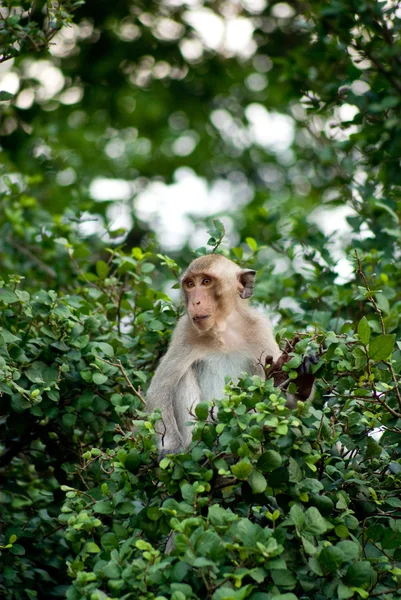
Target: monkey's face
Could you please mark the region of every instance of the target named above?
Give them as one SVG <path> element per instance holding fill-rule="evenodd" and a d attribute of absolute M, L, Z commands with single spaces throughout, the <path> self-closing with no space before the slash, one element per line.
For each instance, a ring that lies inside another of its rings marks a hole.
<path fill-rule="evenodd" d="M 222 255 L 211 254 L 197 258 L 191 263 L 182 280 L 182 286 L 188 315 L 193 325 L 199 333 L 207 332 L 215 328 L 216 332 L 221 331 L 225 321 L 241 300 L 251 297 L 255 271 L 248 269 L 243 270 Z"/>
<path fill-rule="evenodd" d="M 200 274 L 194 275 L 188 274 L 184 279 L 182 283 L 187 308 L 187 312 L 195 328 L 200 332 L 206 332 L 213 328 L 216 322 L 218 315 L 217 280 L 210 275 L 206 274 Z"/>

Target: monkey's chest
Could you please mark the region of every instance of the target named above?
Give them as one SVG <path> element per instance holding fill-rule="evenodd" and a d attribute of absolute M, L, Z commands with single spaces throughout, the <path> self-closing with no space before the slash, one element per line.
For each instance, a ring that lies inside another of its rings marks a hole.
<path fill-rule="evenodd" d="M 242 352 L 232 352 L 230 353 L 212 353 L 207 355 L 202 359 L 193 364 L 192 368 L 194 369 L 197 379 L 201 394 L 201 401 L 205 401 L 222 398 L 227 377 L 236 382 L 244 371 L 251 375 L 255 373 L 255 359 L 249 354 Z"/>

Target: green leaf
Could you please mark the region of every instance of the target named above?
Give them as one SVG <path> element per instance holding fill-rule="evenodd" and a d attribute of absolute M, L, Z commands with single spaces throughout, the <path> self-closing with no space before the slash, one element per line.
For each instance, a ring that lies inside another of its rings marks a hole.
<path fill-rule="evenodd" d="M 225 233 L 225 228 L 223 222 L 218 219 L 214 219 L 213 222 L 213 224 L 216 230 L 220 236 L 223 236 Z M 210 233 L 209 231 L 208 233 Z"/>
<path fill-rule="evenodd" d="M 366 345 L 369 343 L 371 330 L 370 331 L 370 326 L 368 321 L 366 317 L 364 316 L 359 322 L 357 330 L 358 335 L 362 343 Z"/>
<path fill-rule="evenodd" d="M 0 102 L 4 101 L 8 101 L 13 99 L 15 95 L 9 92 L 3 90 L 1 91 L 0 92 Z M 10 21 L 10 19 L 7 20 Z"/>
<path fill-rule="evenodd" d="M 329 497 L 322 495 L 315 494 L 311 496 L 311 503 L 318 508 L 319 512 L 324 515 L 327 515 L 331 513 L 334 507 L 334 503 Z"/>
<path fill-rule="evenodd" d="M 101 545 L 107 552 L 119 547 L 119 541 L 115 533 L 109 532 L 104 534 L 101 538 Z"/>
<path fill-rule="evenodd" d="M 339 547 L 335 546 L 329 546 L 322 549 L 319 556 L 319 561 L 322 567 L 325 572 L 333 574 L 337 572 L 344 560 L 344 555 L 342 551 Z"/>
<path fill-rule="evenodd" d="M 350 503 L 350 499 L 346 493 L 342 490 L 340 490 L 337 495 L 338 499 L 337 504 L 336 502 L 336 507 L 338 510 L 342 510 L 346 509 L 349 505 Z"/>
<path fill-rule="evenodd" d="M 293 505 L 290 510 L 290 516 L 296 527 L 299 531 L 301 529 L 305 521 L 305 514 L 303 508 L 298 504 L 293 504 Z"/>
<path fill-rule="evenodd" d="M 244 252 L 244 251 L 242 247 L 235 247 L 237 248 L 232 248 L 232 252 L 237 259 L 242 260 Z"/>
<path fill-rule="evenodd" d="M 33 383 L 44 383 L 44 378 L 43 380 L 41 369 L 36 367 L 28 368 L 25 372 L 26 377 Z"/>
<path fill-rule="evenodd" d="M 95 513 L 96 512 L 100 514 L 108 515 L 113 513 L 114 509 L 110 501 L 98 501 L 93 505 L 93 509 Z"/>
<path fill-rule="evenodd" d="M 233 474 L 237 479 L 243 480 L 247 480 L 249 476 L 253 469 L 252 465 L 248 462 L 247 462 L 243 460 L 230 467 Z"/>
<path fill-rule="evenodd" d="M 249 483 L 252 489 L 253 493 L 258 494 L 263 493 L 267 487 L 267 483 L 265 477 L 259 472 L 255 470 L 253 470 L 249 478 Z"/>
<path fill-rule="evenodd" d="M 161 321 L 157 319 L 153 319 L 148 325 L 149 329 L 153 331 L 160 331 L 164 329 L 164 325 Z"/>
<path fill-rule="evenodd" d="M 306 510 L 305 515 L 304 531 L 316 536 L 321 535 L 327 531 L 327 525 L 325 520 L 322 516 L 317 508 L 312 506 Z"/>
<path fill-rule="evenodd" d="M 6 288 L 0 288 L 0 301 L 2 301 L 6 305 L 14 303 L 19 301 L 19 300 L 16 294 L 10 290 Z"/>
<path fill-rule="evenodd" d="M 259 458 L 256 465 L 259 470 L 263 472 L 269 472 L 281 466 L 282 462 L 282 458 L 280 454 L 273 450 L 268 450 L 262 454 Z"/>
<path fill-rule="evenodd" d="M 367 440 L 367 444 L 365 452 L 365 458 L 371 458 L 376 456 L 380 456 L 382 449 L 381 445 L 372 437 L 368 435 Z"/>
<path fill-rule="evenodd" d="M 395 334 L 384 334 L 375 338 L 370 342 L 369 347 L 369 355 L 372 361 L 377 362 L 387 359 L 391 354 L 394 348 L 395 338 L 396 338 Z"/>
<path fill-rule="evenodd" d="M 281 423 L 277 426 L 276 431 L 277 435 L 286 436 L 288 432 L 288 425 L 285 423 Z"/>
<path fill-rule="evenodd" d="M 98 385 L 101 385 L 107 381 L 108 377 L 105 375 L 99 372 L 93 374 L 93 382 Z"/>
<path fill-rule="evenodd" d="M 386 499 L 386 503 L 390 506 L 394 508 L 401 508 L 401 499 L 400 499 L 396 497 L 387 497 Z"/>
<path fill-rule="evenodd" d="M 334 531 L 337 536 L 341 538 L 347 538 L 349 535 L 349 531 L 347 527 L 343 524 L 340 524 L 335 526 Z"/>
<path fill-rule="evenodd" d="M 254 238 L 248 237 L 245 240 L 245 241 L 254 253 L 255 252 L 256 252 L 258 247 L 257 243 Z"/>
<path fill-rule="evenodd" d="M 121 568 L 116 562 L 112 561 L 111 562 L 104 566 L 102 570 L 105 577 L 106 577 L 113 580 L 114 579 L 118 579 L 121 575 Z"/>
<path fill-rule="evenodd" d="M 360 549 L 357 543 L 350 540 L 344 540 L 339 542 L 336 546 L 338 548 L 343 552 L 345 562 L 350 562 L 359 557 L 360 553 Z"/>
<path fill-rule="evenodd" d="M 183 499 L 187 502 L 191 504 L 194 502 L 195 498 L 195 492 L 194 488 L 191 484 L 185 483 L 181 488 L 181 492 Z"/>
<path fill-rule="evenodd" d="M 85 552 L 92 553 L 99 553 L 101 550 L 97 544 L 93 542 L 87 542 L 84 547 L 83 551 Z"/>
<path fill-rule="evenodd" d="M 10 549 L 10 553 L 17 556 L 21 556 L 25 555 L 25 549 L 22 545 L 18 544 L 13 544 L 11 548 Z"/>
<path fill-rule="evenodd" d="M 338 599 L 341 600 L 347 600 L 353 596 L 354 596 L 354 591 L 350 588 L 341 582 L 340 582 L 337 589 Z"/>
<path fill-rule="evenodd" d="M 288 362 L 283 365 L 283 370 L 288 371 L 292 369 L 296 369 L 301 365 L 303 360 L 303 356 L 299 354 L 297 354 L 293 356 L 292 357 Z"/>
<path fill-rule="evenodd" d="M 147 515 L 149 519 L 153 521 L 157 521 L 161 518 L 162 514 L 161 510 L 158 507 L 154 506 L 153 507 L 149 507 L 146 512 Z"/>
<path fill-rule="evenodd" d="M 250 583 L 249 585 L 242 586 L 238 591 L 226 586 L 223 586 L 217 589 L 213 594 L 210 600 L 245 600 L 249 595 L 253 587 Z"/>
<path fill-rule="evenodd" d="M 104 279 L 106 278 L 109 272 L 109 267 L 106 262 L 102 260 L 98 260 L 96 263 L 96 271 L 99 278 Z"/>
<path fill-rule="evenodd" d="M 96 342 L 96 347 L 101 350 L 104 354 L 110 358 L 114 358 L 114 349 L 112 345 L 108 343 L 104 342 Z"/>
<path fill-rule="evenodd" d="M 302 471 L 296 460 L 291 457 L 289 459 L 289 465 L 288 469 L 289 475 L 289 481 L 293 483 L 296 483 L 301 481 L 303 477 Z"/>
<path fill-rule="evenodd" d="M 79 372 L 83 380 L 89 383 L 90 382 L 92 381 L 92 373 L 90 370 L 86 369 Z"/>
<path fill-rule="evenodd" d="M 142 461 L 140 451 L 135 448 L 130 450 L 129 454 L 125 457 L 124 464 L 125 468 L 132 473 L 137 473 L 141 464 Z"/>
<path fill-rule="evenodd" d="M 208 518 L 214 526 L 220 526 L 228 524 L 237 518 L 232 512 L 231 510 L 225 509 L 220 506 L 216 504 L 214 504 L 208 508 Z"/>
<path fill-rule="evenodd" d="M 146 273 L 146 274 L 151 272 L 155 269 L 155 265 L 151 263 L 146 263 L 146 262 L 141 265 L 141 272 Z"/>
<path fill-rule="evenodd" d="M 208 530 L 195 537 L 197 538 L 195 544 L 193 538 L 196 534 L 192 534 L 191 539 L 194 544 L 196 551 L 204 556 L 209 558 L 214 561 L 221 560 L 225 555 L 225 548 L 223 542 L 218 534 L 211 530 Z"/>
<path fill-rule="evenodd" d="M 317 547 L 309 541 L 306 537 L 302 536 L 301 537 L 303 547 L 307 555 L 314 556 L 317 552 Z"/>
<path fill-rule="evenodd" d="M 77 417 L 75 414 L 70 414 L 68 413 L 63 415 L 62 420 L 63 425 L 67 428 L 72 428 L 74 427 L 76 423 Z"/>
<path fill-rule="evenodd" d="M 2 336 L 5 343 L 8 344 L 12 344 L 21 341 L 21 338 L 14 335 L 5 328 L 1 328 L 0 331 L 0 340 Z"/>
<path fill-rule="evenodd" d="M 297 580 L 295 576 L 288 570 L 272 570 L 271 573 L 272 578 L 275 585 L 285 587 L 292 589 L 296 586 Z"/>
<path fill-rule="evenodd" d="M 198 419 L 202 421 L 203 421 L 207 420 L 209 413 L 209 404 L 205 402 L 200 402 L 195 408 L 195 413 Z"/>
<path fill-rule="evenodd" d="M 375 580 L 375 573 L 371 565 L 368 561 L 364 560 L 351 564 L 348 569 L 346 573 L 345 580 L 346 584 L 351 587 L 359 587 L 364 588 L 370 586 Z"/>

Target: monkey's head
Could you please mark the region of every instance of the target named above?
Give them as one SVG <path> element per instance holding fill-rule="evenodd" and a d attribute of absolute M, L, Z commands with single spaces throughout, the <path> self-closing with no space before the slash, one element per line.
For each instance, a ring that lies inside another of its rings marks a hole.
<path fill-rule="evenodd" d="M 229 315 L 236 307 L 238 302 L 251 296 L 253 292 L 255 271 L 248 269 L 242 269 L 230 260 L 219 254 L 210 254 L 196 259 L 190 264 L 182 279 L 182 286 L 187 312 L 192 323 L 199 332 L 207 332 Z"/>

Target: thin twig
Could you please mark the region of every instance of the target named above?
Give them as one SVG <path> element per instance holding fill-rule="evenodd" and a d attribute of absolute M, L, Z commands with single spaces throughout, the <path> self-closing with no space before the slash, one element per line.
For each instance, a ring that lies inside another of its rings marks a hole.
<path fill-rule="evenodd" d="M 364 284 L 365 289 L 368 293 L 367 299 L 371 302 L 378 317 L 380 323 L 381 329 L 383 334 L 385 334 L 385 327 L 382 316 L 382 313 L 378 306 L 374 297 L 372 294 L 366 277 L 362 270 L 362 264 L 356 249 L 355 248 L 354 252 L 358 265 L 357 273 L 361 278 Z"/>
<path fill-rule="evenodd" d="M 373 388 L 372 393 L 374 397 L 364 396 L 351 395 L 339 393 L 334 390 L 330 392 L 334 397 L 344 398 L 352 400 L 359 400 L 363 402 L 371 403 L 375 403 L 379 404 L 389 412 L 393 416 L 397 418 L 401 418 L 401 413 L 399 413 L 390 407 L 385 401 L 381 399 L 377 392 L 375 388 Z"/>
<path fill-rule="evenodd" d="M 54 279 L 57 279 L 57 275 L 56 271 L 44 262 L 37 256 L 28 248 L 24 246 L 21 242 L 18 243 L 11 238 L 11 236 L 7 236 L 7 242 L 14 248 L 19 252 L 24 255 L 40 268 L 40 270 L 46 273 L 46 274 Z"/>
<path fill-rule="evenodd" d="M 351 47 L 358 52 L 359 52 L 374 63 L 380 73 L 382 73 L 399 93 L 401 93 L 401 85 L 399 81 L 395 78 L 391 72 L 387 70 L 385 66 L 379 59 L 375 57 L 371 51 L 361 47 L 361 46 L 356 43 L 351 43 Z"/>
<path fill-rule="evenodd" d="M 146 402 L 142 395 L 133 385 L 129 379 L 125 370 L 120 360 L 118 360 L 117 364 L 113 363 L 112 362 L 100 357 L 95 357 L 109 365 L 118 368 L 121 372 L 129 387 L 142 403 L 145 407 L 146 403 Z"/>
<path fill-rule="evenodd" d="M 391 361 L 385 361 L 385 363 L 388 367 L 391 374 L 392 379 L 395 386 L 394 388 L 400 408 L 401 410 L 401 395 L 398 382 L 393 367 L 391 363 Z"/>

